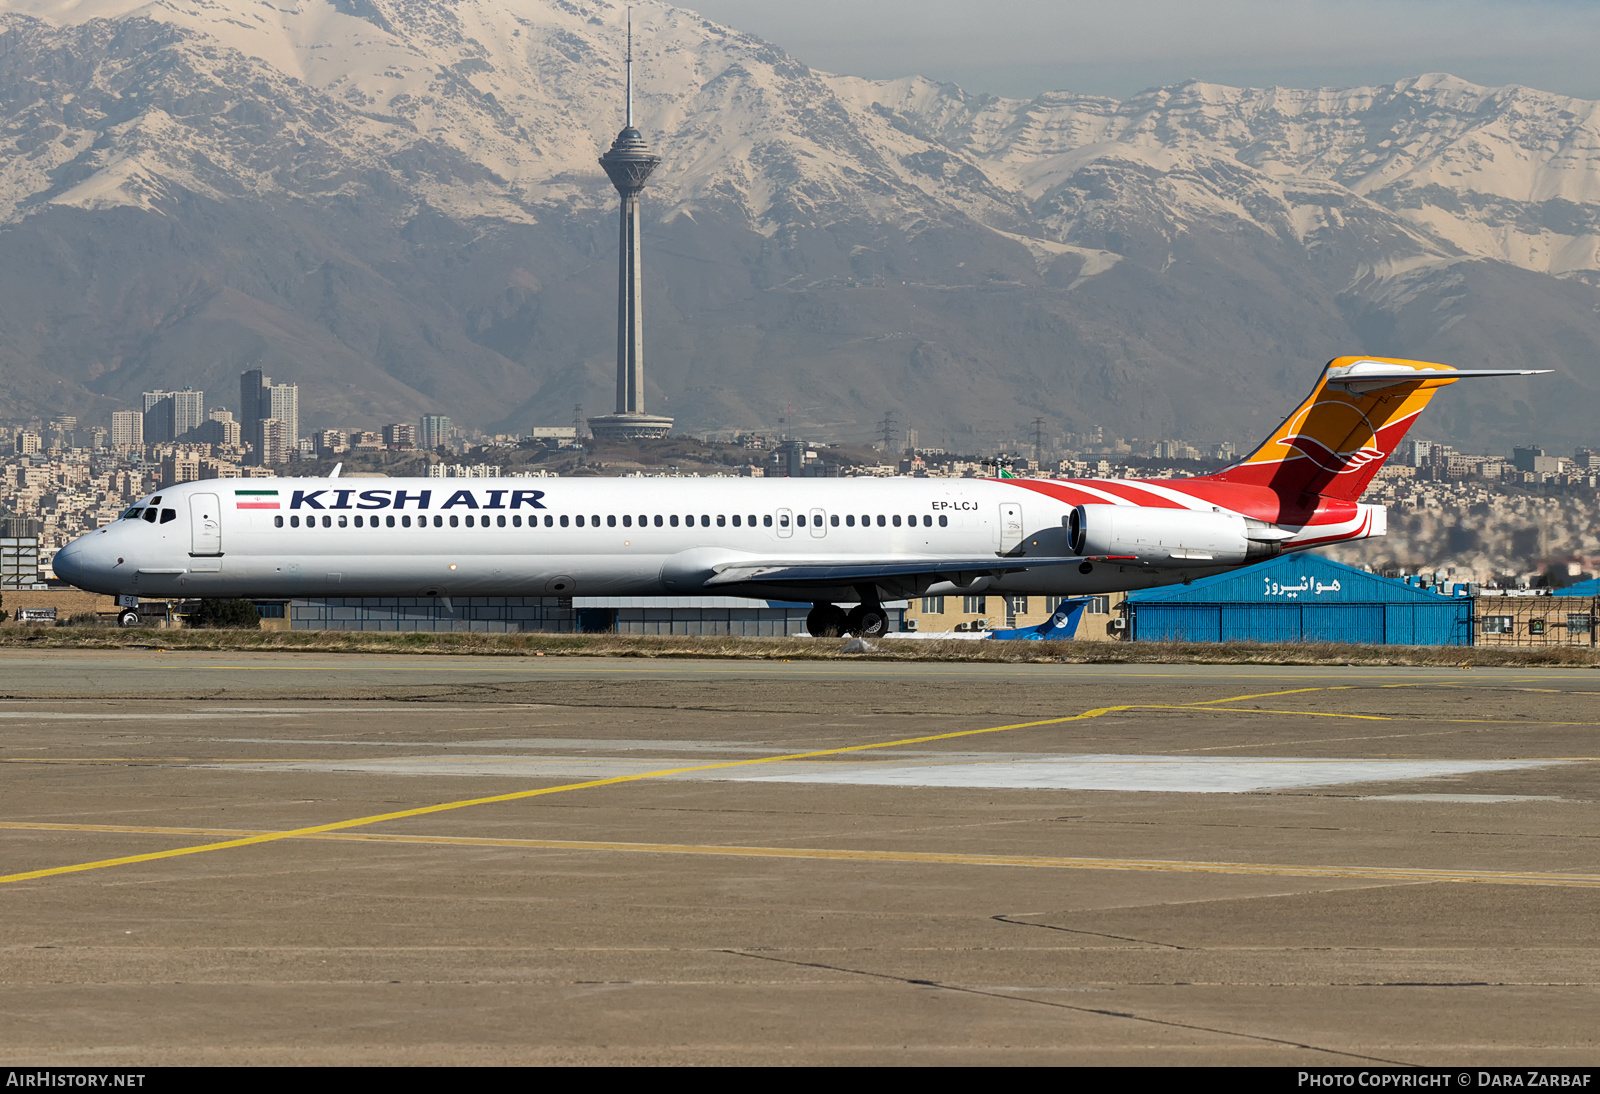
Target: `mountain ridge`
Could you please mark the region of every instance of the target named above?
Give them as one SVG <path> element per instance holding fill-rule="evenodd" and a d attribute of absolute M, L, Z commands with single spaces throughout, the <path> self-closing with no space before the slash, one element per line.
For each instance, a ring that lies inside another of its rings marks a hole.
<path fill-rule="evenodd" d="M 1027 100 L 974 95 L 918 76 L 883 82 L 815 72 L 768 43 L 661 3 L 635 4 L 638 120 L 665 161 L 645 193 L 650 404 L 691 429 L 770 427 L 787 402 L 821 400 L 808 427 L 858 440 L 892 406 L 949 443 L 996 443 L 1046 409 L 1059 428 L 1244 441 L 1253 425 L 1218 389 L 1230 384 L 1288 399 L 1336 352 L 1377 352 L 1477 364 L 1488 346 L 1510 366 L 1566 365 L 1562 383 L 1471 396 L 1472 421 L 1496 440 L 1593 440 L 1572 401 L 1600 390 L 1600 330 L 1590 298 L 1600 279 L 1600 104 L 1521 88 L 1482 88 L 1438 73 L 1356 90 L 1237 89 L 1196 80 L 1119 100 L 1055 91 Z M 424 3 L 419 0 L 4 0 L 0 11 L 0 235 L 0 277 L 20 290 L 0 319 L 0 394 L 24 409 L 100 414 L 139 389 L 189 377 L 229 392 L 229 371 L 255 363 L 309 386 L 312 425 L 441 410 L 466 423 L 511 427 L 568 420 L 572 402 L 609 403 L 613 194 L 594 160 L 620 123 L 624 7 L 599 0 Z M 146 272 L 130 279 L 96 264 L 112 253 Z"/>

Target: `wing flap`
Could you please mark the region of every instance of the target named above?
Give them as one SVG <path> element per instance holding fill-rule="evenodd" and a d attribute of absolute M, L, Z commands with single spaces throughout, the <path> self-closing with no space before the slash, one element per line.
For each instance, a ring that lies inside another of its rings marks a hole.
<path fill-rule="evenodd" d="M 848 585 L 888 578 L 924 575 L 955 578 L 963 582 L 977 576 L 997 576 L 1045 566 L 1075 565 L 1087 561 L 1104 561 L 1100 558 L 1041 556 L 989 556 L 970 558 L 939 558 L 876 560 L 778 560 L 768 561 L 746 560 L 724 563 L 713 567 L 713 575 L 703 583 L 708 587 L 742 584 L 805 585 Z"/>

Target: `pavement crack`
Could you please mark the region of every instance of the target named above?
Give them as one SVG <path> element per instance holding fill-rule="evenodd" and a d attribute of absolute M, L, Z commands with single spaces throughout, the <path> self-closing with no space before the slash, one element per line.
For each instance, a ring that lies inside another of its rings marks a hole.
<path fill-rule="evenodd" d="M 994 921 L 1006 924 L 1037 928 L 1074 934 L 1105 938 L 1162 948 L 1181 951 L 1190 949 L 1189 947 L 1118 935 L 1072 928 L 1046 923 L 1037 923 L 1011 917 L 1003 913 L 989 917 Z"/>
<path fill-rule="evenodd" d="M 721 953 L 799 967 L 811 968 L 990 998 L 1023 1003 L 1080 1013 L 1116 1018 L 1160 1026 L 1244 1039 L 1392 1066 L 1420 1066 L 1415 1063 L 1362 1054 L 1281 1038 L 1153 1017 L 1132 1012 L 1071 1004 L 997 992 L 934 980 L 915 978 L 752 952 L 736 949 L 721 949 Z"/>

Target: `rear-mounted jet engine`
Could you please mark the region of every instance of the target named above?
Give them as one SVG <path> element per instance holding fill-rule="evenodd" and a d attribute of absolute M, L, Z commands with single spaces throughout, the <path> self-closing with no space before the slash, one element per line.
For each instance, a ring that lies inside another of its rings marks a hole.
<path fill-rule="evenodd" d="M 1271 558 L 1281 553 L 1281 543 L 1294 533 L 1265 522 L 1222 511 L 1200 511 L 1112 505 L 1078 505 L 1067 519 L 1070 549 L 1074 555 L 1130 557 L 1156 567 L 1172 563 L 1229 566 Z"/>

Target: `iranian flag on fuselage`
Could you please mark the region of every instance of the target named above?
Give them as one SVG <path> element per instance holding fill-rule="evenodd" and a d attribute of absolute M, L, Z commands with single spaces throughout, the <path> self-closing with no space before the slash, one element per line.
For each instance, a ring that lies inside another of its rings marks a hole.
<path fill-rule="evenodd" d="M 276 510 L 280 508 L 277 490 L 235 490 L 236 509 L 259 509 Z"/>

